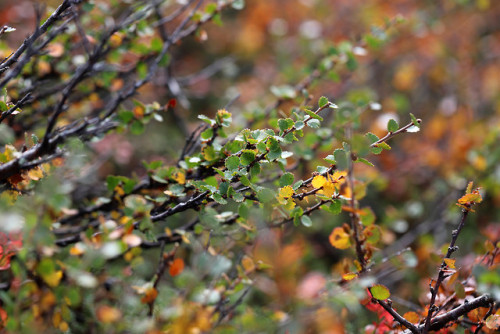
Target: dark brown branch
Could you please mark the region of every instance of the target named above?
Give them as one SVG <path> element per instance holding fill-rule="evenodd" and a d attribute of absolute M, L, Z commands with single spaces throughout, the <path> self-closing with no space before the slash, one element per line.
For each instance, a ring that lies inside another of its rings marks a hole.
<path fill-rule="evenodd" d="M 37 39 L 47 31 L 49 27 L 59 20 L 64 16 L 64 12 L 68 9 L 73 2 L 76 3 L 82 1 L 68 0 L 64 0 L 63 2 L 45 22 L 39 27 L 35 31 L 32 35 L 25 39 L 23 43 L 14 53 L 8 60 L 1 64 L 0 69 L 6 68 L 17 62 L 18 58 L 26 51 L 26 49 L 30 48 Z M 3 80 L 0 84 L 0 88 L 4 86 Z"/>
<path fill-rule="evenodd" d="M 445 327 L 452 321 L 456 321 L 462 316 L 466 314 L 471 311 L 480 307 L 489 307 L 495 302 L 493 298 L 488 295 L 483 295 L 467 302 L 444 314 L 437 316 L 433 318 L 429 327 L 428 330 L 436 331 Z M 420 333 L 424 333 L 424 331 L 426 324 L 422 324 L 417 327 Z M 408 334 L 411 332 L 405 331 L 404 334 Z"/>
<path fill-rule="evenodd" d="M 436 296 L 437 296 L 439 288 L 441 284 L 446 277 L 445 275 L 446 271 L 447 264 L 444 260 L 450 258 L 453 252 L 459 249 L 455 244 L 461 231 L 465 224 L 465 221 L 469 212 L 468 210 L 463 209 L 461 219 L 457 229 L 452 231 L 452 239 L 447 252 L 443 260 L 439 270 L 438 277 L 435 283 L 434 287 L 431 288 L 431 298 L 428 310 L 428 314 L 426 318 L 423 333 L 426 334 L 430 330 L 431 326 L 432 315 L 437 309 L 435 305 Z"/>

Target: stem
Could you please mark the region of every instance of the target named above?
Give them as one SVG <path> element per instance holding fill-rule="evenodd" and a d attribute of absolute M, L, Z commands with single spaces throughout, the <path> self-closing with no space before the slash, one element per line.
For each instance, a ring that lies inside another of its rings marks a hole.
<path fill-rule="evenodd" d="M 411 121 L 410 123 L 401 128 L 394 132 L 389 132 L 382 138 L 370 145 L 371 147 L 375 147 L 379 144 L 383 142 L 385 142 L 397 135 L 403 133 L 407 132 L 407 129 L 415 125 Z M 420 125 L 421 121 L 422 123 L 421 119 L 417 119 L 417 121 Z"/>
<path fill-rule="evenodd" d="M 429 306 L 428 313 L 423 330 L 423 334 L 428 333 L 431 325 L 432 316 L 436 308 L 435 303 L 436 298 L 439 288 L 441 284 L 445 278 L 445 268 L 447 267 L 446 263 L 444 259 L 449 259 L 453 253 L 459 248 L 454 246 L 461 231 L 465 224 L 465 221 L 469 211 L 464 209 L 462 212 L 462 216 L 459 224 L 456 230 L 452 230 L 452 239 L 449 247 L 447 253 L 442 262 L 435 285 L 431 289 L 431 298 Z"/>

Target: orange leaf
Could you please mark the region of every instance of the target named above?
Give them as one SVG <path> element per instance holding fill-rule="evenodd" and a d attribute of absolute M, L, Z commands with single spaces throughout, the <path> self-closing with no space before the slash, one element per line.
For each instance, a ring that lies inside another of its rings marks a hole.
<path fill-rule="evenodd" d="M 105 305 L 101 305 L 103 306 L 99 306 L 96 313 L 99 320 L 100 321 L 104 323 L 112 323 L 118 321 L 121 317 L 122 315 L 120 311 L 116 308 Z"/>
<path fill-rule="evenodd" d="M 154 302 L 158 295 L 158 290 L 153 287 L 152 287 L 146 291 L 144 295 L 141 299 L 141 303 L 146 304 L 150 304 Z"/>
<path fill-rule="evenodd" d="M 406 312 L 403 317 L 410 322 L 414 324 L 417 324 L 419 321 L 420 320 L 420 316 L 415 312 Z"/>
<path fill-rule="evenodd" d="M 145 107 L 140 105 L 138 105 L 133 108 L 133 113 L 136 119 L 142 119 L 144 116 L 145 111 Z"/>
<path fill-rule="evenodd" d="M 254 262 L 249 256 L 245 255 L 242 259 L 241 263 L 246 272 L 251 272 L 255 270 L 255 264 Z"/>
<path fill-rule="evenodd" d="M 170 275 L 172 276 L 176 276 L 178 275 L 183 271 L 184 267 L 184 261 L 180 258 L 176 258 L 172 263 L 170 266 L 169 271 Z"/>
<path fill-rule="evenodd" d="M 479 192 L 475 191 L 473 192 L 465 195 L 461 197 L 458 201 L 458 203 L 463 204 L 476 203 L 480 203 L 482 200 L 482 198 Z"/>

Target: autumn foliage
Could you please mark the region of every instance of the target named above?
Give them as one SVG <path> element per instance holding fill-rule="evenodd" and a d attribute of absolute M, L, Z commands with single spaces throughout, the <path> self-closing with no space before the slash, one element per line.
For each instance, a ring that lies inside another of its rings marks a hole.
<path fill-rule="evenodd" d="M 494 333 L 500 329 L 500 251 L 500 78 L 500 2 L 483 0 L 401 1 L 278 0 L 258 1 L 228 0 L 128 1 L 94 0 L 6 1 L 0 7 L 0 333 Z"/>

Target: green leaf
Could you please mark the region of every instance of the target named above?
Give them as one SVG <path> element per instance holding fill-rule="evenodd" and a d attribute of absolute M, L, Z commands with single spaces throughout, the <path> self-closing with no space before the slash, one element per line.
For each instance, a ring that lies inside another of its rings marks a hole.
<path fill-rule="evenodd" d="M 356 60 L 354 55 L 352 52 L 348 52 L 347 55 L 348 58 L 346 64 L 347 68 L 351 71 L 353 71 L 357 69 L 358 65 L 357 60 Z"/>
<path fill-rule="evenodd" d="M 312 225 L 312 221 L 310 217 L 306 215 L 304 215 L 301 217 L 301 221 L 302 225 L 303 225 L 307 227 L 311 227 Z"/>
<path fill-rule="evenodd" d="M 266 188 L 262 188 L 257 192 L 257 196 L 260 202 L 265 204 L 270 203 L 275 200 L 275 193 L 270 189 Z"/>
<path fill-rule="evenodd" d="M 372 153 L 376 155 L 380 154 L 383 150 L 381 147 L 372 147 L 371 150 Z"/>
<path fill-rule="evenodd" d="M 214 129 L 210 128 L 201 133 L 200 136 L 203 141 L 206 141 L 211 139 L 213 135 L 213 130 Z"/>
<path fill-rule="evenodd" d="M 369 132 L 364 135 L 368 138 L 368 139 L 370 143 L 371 144 L 372 144 L 378 141 L 379 139 L 379 137 L 372 133 Z"/>
<path fill-rule="evenodd" d="M 295 124 L 295 129 L 298 130 L 302 129 L 305 125 L 303 121 L 297 121 Z"/>
<path fill-rule="evenodd" d="M 122 123 L 123 124 L 128 124 L 134 117 L 134 115 L 132 111 L 127 110 L 123 110 L 118 113 L 118 117 Z"/>
<path fill-rule="evenodd" d="M 282 149 L 281 148 L 277 140 L 273 138 L 270 138 L 267 144 L 267 149 L 268 147 L 269 151 L 267 155 L 267 158 L 271 161 L 276 159 L 281 158 Z"/>
<path fill-rule="evenodd" d="M 323 118 L 312 111 L 306 108 L 304 110 L 311 118 L 316 119 L 320 121 L 323 121 Z"/>
<path fill-rule="evenodd" d="M 227 204 L 227 201 L 220 195 L 222 194 L 220 194 L 216 192 L 217 193 L 213 193 L 210 197 L 215 201 L 220 204 Z"/>
<path fill-rule="evenodd" d="M 302 185 L 303 184 L 303 180 L 300 180 L 298 181 L 294 184 L 292 188 L 294 189 L 294 191 L 298 190 Z"/>
<path fill-rule="evenodd" d="M 399 125 L 398 124 L 394 119 L 390 119 L 387 125 L 387 130 L 390 132 L 395 132 L 399 129 Z"/>
<path fill-rule="evenodd" d="M 415 114 L 410 113 L 410 115 L 413 125 L 419 128 L 420 128 L 420 124 L 417 119 L 414 115 Z"/>
<path fill-rule="evenodd" d="M 107 187 L 109 191 L 113 191 L 115 188 L 120 182 L 120 178 L 116 176 L 108 175 L 106 179 Z"/>
<path fill-rule="evenodd" d="M 324 97 L 326 96 L 321 96 L 318 102 L 318 106 L 321 108 L 327 105 L 329 102 L 328 98 Z"/>
<path fill-rule="evenodd" d="M 250 172 L 252 177 L 256 176 L 256 175 L 260 174 L 261 170 L 260 164 L 258 163 L 256 164 L 255 164 L 251 167 Z"/>
<path fill-rule="evenodd" d="M 238 168 L 240 164 L 240 158 L 236 156 L 231 156 L 227 158 L 225 162 L 225 165 L 228 170 L 234 170 Z"/>
<path fill-rule="evenodd" d="M 143 62 L 139 62 L 136 66 L 137 74 L 138 74 L 138 78 L 142 80 L 143 79 L 147 76 L 148 72 L 148 68 L 147 64 Z"/>
<path fill-rule="evenodd" d="M 391 146 L 389 145 L 385 142 L 380 142 L 382 143 L 377 144 L 377 146 L 383 149 L 387 150 L 391 150 Z"/>
<path fill-rule="evenodd" d="M 164 179 L 157 175 L 151 175 L 151 179 L 159 183 L 166 184 L 168 183 L 168 181 Z"/>
<path fill-rule="evenodd" d="M 90 11 L 94 8 L 95 4 L 93 3 L 88 2 L 84 2 L 81 7 L 83 11 L 89 12 Z"/>
<path fill-rule="evenodd" d="M 292 184 L 294 180 L 294 175 L 291 173 L 288 172 L 284 174 L 280 177 L 279 183 L 280 187 L 282 187 L 287 186 Z"/>
<path fill-rule="evenodd" d="M 217 9 L 217 5 L 215 3 L 211 3 L 206 6 L 205 11 L 208 14 L 213 14 Z"/>
<path fill-rule="evenodd" d="M 321 207 L 332 214 L 337 215 L 341 213 L 342 211 L 342 203 L 340 200 L 336 199 L 330 205 L 326 207 Z"/>
<path fill-rule="evenodd" d="M 361 158 L 357 157 L 359 158 L 355 161 L 358 162 L 363 163 L 371 167 L 375 166 L 374 165 L 374 164 L 367 160 L 363 158 Z"/>
<path fill-rule="evenodd" d="M 0 112 L 3 112 L 8 110 L 9 109 L 7 105 L 4 101 L 0 101 Z"/>
<path fill-rule="evenodd" d="M 226 195 L 228 194 L 229 184 L 228 182 L 221 182 L 219 186 L 219 193 L 222 195 Z"/>
<path fill-rule="evenodd" d="M 247 186 L 251 185 L 250 184 L 250 182 L 247 176 L 245 175 L 241 175 L 240 177 L 240 181 L 242 185 Z"/>
<path fill-rule="evenodd" d="M 137 120 L 136 120 L 134 121 L 133 121 L 130 127 L 130 130 L 133 135 L 138 135 L 143 133 L 145 129 L 145 127 L 143 123 Z"/>
<path fill-rule="evenodd" d="M 215 124 L 216 124 L 215 120 L 211 119 L 204 115 L 198 115 L 198 119 L 199 119 L 211 125 L 211 126 Z"/>
<path fill-rule="evenodd" d="M 126 194 L 130 194 L 133 190 L 135 186 L 137 183 L 137 181 L 133 179 L 130 179 L 124 178 L 123 183 L 123 190 L 124 190 Z"/>
<path fill-rule="evenodd" d="M 388 288 L 383 285 L 379 284 L 377 284 L 370 288 L 370 291 L 373 297 L 374 298 L 380 300 L 385 300 L 390 297 L 390 293 L 388 289 Z"/>
<path fill-rule="evenodd" d="M 289 129 L 294 126 L 294 122 L 292 119 L 288 118 L 284 119 L 280 119 L 278 120 L 278 124 L 280 131 L 285 131 Z"/>
<path fill-rule="evenodd" d="M 251 150 L 243 150 L 240 157 L 241 163 L 243 166 L 247 166 L 251 164 L 255 159 L 256 158 L 256 154 L 255 151 Z"/>
<path fill-rule="evenodd" d="M 160 160 L 156 160 L 149 163 L 145 161 L 143 161 L 143 165 L 147 170 L 152 171 L 150 170 L 155 170 L 163 165 L 163 162 Z"/>
<path fill-rule="evenodd" d="M 336 149 L 334 152 L 335 163 L 338 169 L 341 170 L 346 170 L 348 167 L 348 162 L 347 158 L 346 153 L 343 149 Z"/>
<path fill-rule="evenodd" d="M 325 160 L 325 161 L 331 164 L 335 164 L 335 159 L 334 155 L 329 155 L 323 159 Z"/>
<path fill-rule="evenodd" d="M 316 119 L 310 119 L 307 123 L 308 126 L 312 128 L 316 129 L 320 127 L 320 121 Z"/>
<path fill-rule="evenodd" d="M 245 197 L 244 198 L 243 194 L 237 192 L 237 193 L 232 194 L 232 197 L 234 201 L 240 203 L 244 201 Z"/>

